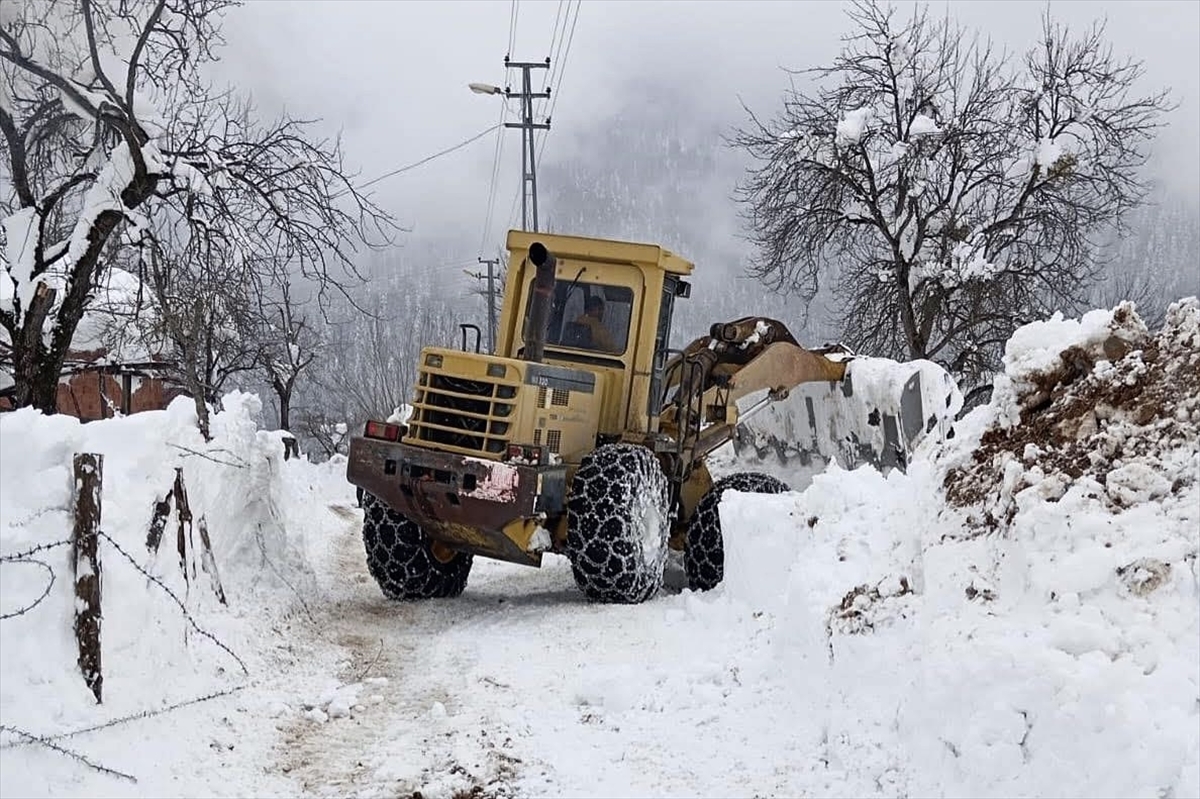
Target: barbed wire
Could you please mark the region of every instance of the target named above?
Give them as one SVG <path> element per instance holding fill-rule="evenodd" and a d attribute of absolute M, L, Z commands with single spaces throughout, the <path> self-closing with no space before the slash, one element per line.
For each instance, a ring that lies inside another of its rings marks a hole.
<path fill-rule="evenodd" d="M 0 614 L 0 621 L 23 615 L 31 611 L 45 600 L 50 593 L 57 577 L 52 567 L 43 561 L 32 557 L 33 555 L 72 543 L 69 539 L 36 546 L 26 551 L 5 555 L 0 555 L 0 564 L 7 563 L 24 563 L 39 566 L 49 574 L 49 579 L 41 595 L 30 604 L 16 611 Z"/>
<path fill-rule="evenodd" d="M 245 675 L 249 674 L 248 668 L 242 659 L 211 633 L 200 627 L 184 604 L 170 588 L 158 578 L 148 572 L 111 537 L 101 530 L 96 533 L 109 542 L 139 573 L 158 586 L 175 602 L 183 614 L 185 619 L 197 633 L 207 638 L 236 661 Z"/>
<path fill-rule="evenodd" d="M 27 731 L 7 725 L 0 725 L 0 731 L 10 733 L 26 740 L 31 743 L 35 743 L 72 758 L 97 771 L 130 781 L 136 784 L 138 780 L 134 776 L 108 767 L 91 760 L 84 755 L 56 744 L 48 738 L 36 735 Z"/>
<path fill-rule="evenodd" d="M 214 692 L 178 702 L 159 708 L 150 709 L 116 718 L 84 728 L 42 736 L 38 736 L 40 740 L 53 741 L 74 737 L 131 722 L 165 714 L 181 708 L 229 695 L 245 689 L 247 685 L 243 685 Z M 0 744 L 0 749 L 6 749 L 26 743 L 32 743 L 29 739 L 12 743 Z"/>
<path fill-rule="evenodd" d="M 164 582 L 147 571 L 110 536 L 99 529 L 96 534 L 107 541 L 141 574 L 164 591 L 179 607 L 185 619 L 196 632 L 207 638 L 236 661 L 245 675 L 250 673 L 243 660 L 227 646 L 198 624 L 186 606 Z M 0 563 L 23 562 L 36 564 L 46 569 L 50 575 L 49 583 L 39 598 L 25 608 L 0 616 L 2 620 L 28 613 L 48 596 L 55 579 L 54 571 L 50 566 L 42 561 L 33 559 L 31 556 L 47 550 L 73 543 L 70 539 L 39 545 L 26 551 L 0 556 Z"/>

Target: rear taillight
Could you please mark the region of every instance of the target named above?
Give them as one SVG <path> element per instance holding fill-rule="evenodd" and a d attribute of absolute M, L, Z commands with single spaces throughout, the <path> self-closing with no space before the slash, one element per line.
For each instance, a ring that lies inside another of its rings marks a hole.
<path fill-rule="evenodd" d="M 364 437 L 395 442 L 400 440 L 401 436 L 401 426 L 399 425 L 374 421 L 368 421 L 365 426 Z"/>

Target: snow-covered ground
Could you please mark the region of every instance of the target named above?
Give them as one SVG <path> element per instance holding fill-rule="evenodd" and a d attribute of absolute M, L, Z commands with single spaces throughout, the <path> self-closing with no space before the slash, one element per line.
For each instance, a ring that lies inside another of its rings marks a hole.
<path fill-rule="evenodd" d="M 478 558 L 463 597 L 410 605 L 385 601 L 365 569 L 355 501 L 341 462 L 284 461 L 278 435 L 255 429 L 256 399 L 232 394 L 204 444 L 185 401 L 161 412 L 81 425 L 24 411 L 0 416 L 0 557 L 61 540 L 69 535 L 72 452 L 104 453 L 104 705 L 95 705 L 75 666 L 67 546 L 0 563 L 0 614 L 16 612 L 43 593 L 49 568 L 57 578 L 43 602 L 0 626 L 0 794 L 140 796 L 683 796 L 1200 796 L 1200 308 L 1194 300 L 1176 305 L 1162 334 L 1149 335 L 1128 307 L 1031 325 L 1014 335 L 994 402 L 962 419 L 950 440 L 931 441 L 904 474 L 828 467 L 802 491 L 768 496 L 728 493 L 720 508 L 727 536 L 726 582 L 705 595 L 669 589 L 643 606 L 602 606 L 583 601 L 564 558 L 548 558 L 540 571 Z M 179 573 L 172 520 L 157 558 L 147 552 L 145 538 L 155 499 L 169 487 L 181 465 L 195 516 L 205 515 L 229 606 L 217 604 L 204 573 L 185 584 Z M 63 734 L 225 690 L 233 693 L 90 732 Z M 135 782 L 23 739 L 14 729 L 45 738 Z M 789 470 L 780 464 L 739 462 L 724 452 L 720 469 Z M 147 573 L 177 594 L 196 627 L 181 610 Z"/>

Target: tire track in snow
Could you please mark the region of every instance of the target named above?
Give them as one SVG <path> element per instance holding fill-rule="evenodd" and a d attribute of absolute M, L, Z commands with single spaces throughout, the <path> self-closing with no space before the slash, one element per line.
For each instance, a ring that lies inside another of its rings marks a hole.
<path fill-rule="evenodd" d="M 471 669 L 470 655 L 438 647 L 437 634 L 456 620 L 456 601 L 409 604 L 386 600 L 367 571 L 361 537 L 361 511 L 343 506 L 330 506 L 347 524 L 334 532 L 326 563 L 314 563 L 324 596 L 313 607 L 316 618 L 312 639 L 298 643 L 313 656 L 313 665 L 297 675 L 299 695 L 295 697 L 307 715 L 295 716 L 281 727 L 277 752 L 278 768 L 289 775 L 306 796 L 409 796 L 417 792 L 427 797 L 440 795 L 509 796 L 508 786 L 519 763 L 505 753 L 505 737 L 486 715 L 460 716 L 461 676 Z"/>

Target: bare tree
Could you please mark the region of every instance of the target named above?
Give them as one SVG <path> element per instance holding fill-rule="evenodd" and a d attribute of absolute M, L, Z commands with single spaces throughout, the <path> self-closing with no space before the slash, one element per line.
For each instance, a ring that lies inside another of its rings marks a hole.
<path fill-rule="evenodd" d="M 410 401 L 416 384 L 420 350 L 426 346 L 458 346 L 457 312 L 438 298 L 411 286 L 391 291 L 382 289 L 330 312 L 330 323 L 323 332 L 322 357 L 312 364 L 309 376 L 298 391 L 293 408 L 295 432 L 306 436 L 329 455 L 342 450 L 346 430 L 360 430 L 366 419 L 386 419 L 398 408 Z"/>
<path fill-rule="evenodd" d="M 854 28 L 832 65 L 802 72 L 818 86 L 811 95 L 792 87 L 777 118 L 766 124 L 750 113 L 751 124 L 732 138 L 759 162 L 739 188 L 751 237 L 762 253 L 750 271 L 777 289 L 797 292 L 809 303 L 827 280 L 832 284 L 846 341 L 864 350 L 889 357 L 936 360 L 952 370 L 974 402 L 986 396 L 1003 346 L 1016 326 L 1080 300 L 1099 272 L 1097 237 L 1142 201 L 1146 188 L 1139 171 L 1168 101 L 1165 93 L 1137 96 L 1140 63 L 1115 59 L 1098 24 L 1077 38 L 1045 16 L 1040 43 L 1013 68 L 1008 57 L 947 19 L 932 19 L 919 7 L 907 21 L 897 22 L 895 11 L 872 2 L 856 2 L 848 13 Z"/>
<path fill-rule="evenodd" d="M 169 375 L 194 399 L 199 427 L 206 439 L 209 435 L 209 406 L 216 403 L 228 379 L 257 367 L 261 360 L 261 317 L 255 301 L 261 291 L 262 277 L 255 269 L 233 269 L 239 259 L 228 257 L 218 248 L 204 246 L 202 239 L 190 236 L 186 225 L 157 225 L 153 236 L 147 234 L 138 253 L 143 258 L 140 267 L 148 297 L 138 323 L 145 340 L 161 342 L 160 350 L 171 357 Z"/>
<path fill-rule="evenodd" d="M 209 89 L 198 69 L 212 58 L 227 0 L 159 0 L 137 4 L 121 0 L 29 0 L 5 11 L 0 29 L 0 131 L 7 146 L 4 178 L 14 187 L 11 196 L 0 198 L 5 278 L 11 285 L 11 300 L 0 302 L 1 356 L 13 370 L 15 404 L 54 411 L 58 378 L 77 327 L 109 262 L 102 255 L 119 241 L 113 234 L 126 225 L 130 241 L 145 243 L 147 222 L 172 207 L 195 236 L 252 261 L 266 256 L 286 261 L 327 288 L 339 288 L 341 275 L 354 275 L 353 248 L 375 236 L 385 240 L 393 222 L 358 192 L 343 166 L 339 142 L 311 141 L 307 123 L 285 117 L 269 125 L 257 123 L 250 105 Z M 184 252 L 204 252 L 189 244 Z"/>
<path fill-rule="evenodd" d="M 270 321 L 261 360 L 268 381 L 278 400 L 279 430 L 291 430 L 290 412 L 297 381 L 302 373 L 312 364 L 316 356 L 315 334 L 308 326 L 305 318 L 297 316 L 298 306 L 292 297 L 290 282 L 285 280 L 282 285 L 279 299 L 273 303 L 278 314 L 278 319 L 270 319 L 271 313 L 264 314 Z"/>

